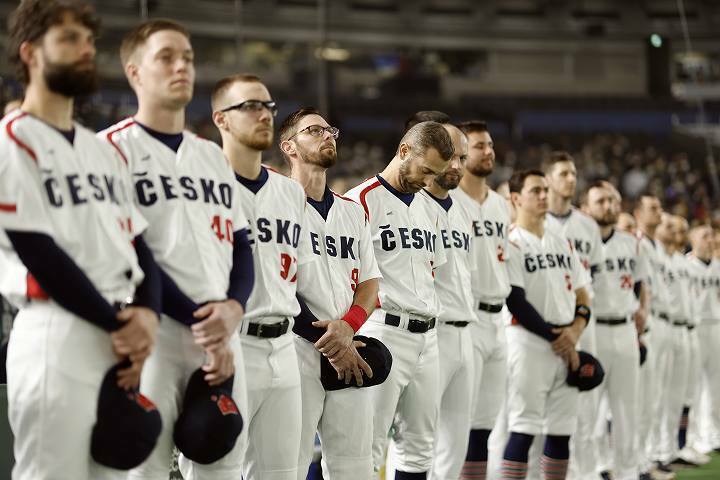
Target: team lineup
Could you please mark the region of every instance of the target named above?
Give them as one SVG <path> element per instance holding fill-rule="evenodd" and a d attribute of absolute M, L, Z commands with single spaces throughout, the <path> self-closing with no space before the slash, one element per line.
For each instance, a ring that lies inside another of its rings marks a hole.
<path fill-rule="evenodd" d="M 327 176 L 338 161 L 339 131 L 314 107 L 300 108 L 276 125 L 278 106 L 260 77 L 240 73 L 217 80 L 211 94 L 211 117 L 222 138 L 221 147 L 186 130 L 185 110 L 194 95 L 194 54 L 188 29 L 171 20 L 149 20 L 128 31 L 120 46 L 120 60 L 139 107 L 135 115 L 96 133 L 73 121 L 73 100 L 97 89 L 94 42 L 100 24 L 90 4 L 57 0 L 24 0 L 9 19 L 10 55 L 26 93 L 21 106 L 0 121 L 0 294 L 18 308 L 7 348 L 8 417 L 14 436 L 13 480 L 167 479 L 175 448 L 183 479 L 305 480 L 319 436 L 323 478 L 347 480 L 596 479 L 639 480 L 675 478 L 674 468 L 708 463 L 706 452 L 720 449 L 720 376 L 713 362 L 713 348 L 720 343 L 720 236 L 707 224 L 690 228 L 686 219 L 664 212 L 658 197 L 640 194 L 631 212 L 622 212 L 622 196 L 612 183 L 598 179 L 579 192 L 574 157 L 557 151 L 539 168 L 518 170 L 494 191 L 486 181 L 496 167 L 492 136 L 483 120 L 457 122 L 440 111 L 421 111 L 412 115 L 386 168 L 343 194 L 330 189 Z M 288 177 L 262 164 L 262 154 L 277 144 L 289 169 Z"/>

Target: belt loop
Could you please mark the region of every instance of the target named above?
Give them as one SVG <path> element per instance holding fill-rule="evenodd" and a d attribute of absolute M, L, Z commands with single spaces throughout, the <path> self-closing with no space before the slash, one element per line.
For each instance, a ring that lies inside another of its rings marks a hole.
<path fill-rule="evenodd" d="M 402 330 L 407 330 L 408 328 L 410 317 L 409 313 L 404 312 L 399 315 L 400 319 L 400 323 L 399 328 L 404 329 Z"/>

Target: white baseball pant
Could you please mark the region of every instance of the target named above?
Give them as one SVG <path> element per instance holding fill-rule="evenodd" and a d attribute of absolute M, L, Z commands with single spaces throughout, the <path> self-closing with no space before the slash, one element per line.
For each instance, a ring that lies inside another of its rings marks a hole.
<path fill-rule="evenodd" d="M 504 327 L 500 326 L 505 314 L 501 312 L 495 314 L 479 310 L 475 313 L 479 321 L 472 323 L 469 327 L 472 340 L 475 366 L 475 380 L 473 396 L 473 411 L 471 425 L 473 429 L 493 429 L 505 397 L 507 378 L 507 354 Z"/>
<path fill-rule="evenodd" d="M 683 407 L 687 398 L 689 359 L 689 352 L 688 331 L 685 325 L 672 325 L 670 329 L 671 349 L 669 367 L 666 373 L 666 383 L 669 387 L 665 399 L 665 406 L 662 418 L 662 423 L 660 460 L 666 463 L 675 459 L 678 451 L 678 433 Z"/>
<path fill-rule="evenodd" d="M 637 480 L 639 473 L 639 458 L 636 437 L 638 424 L 639 354 L 635 325 L 630 318 L 627 323 L 619 325 L 606 325 L 598 323 L 596 327 L 597 349 L 598 359 L 602 365 L 605 373 L 604 381 L 598 388 L 602 404 L 606 407 L 612 418 L 612 427 L 611 434 L 607 435 L 607 414 L 599 413 L 596 429 L 597 435 L 606 448 L 600 449 L 609 452 L 609 458 L 601 458 L 598 467 L 598 473 L 602 471 L 612 471 L 615 480 Z"/>
<path fill-rule="evenodd" d="M 461 472 L 468 446 L 473 393 L 476 375 L 473 354 L 473 345 L 468 330 L 470 326 L 462 327 L 440 324 L 437 331 L 439 358 L 439 379 L 440 411 L 437 426 L 435 453 L 430 479 L 435 480 L 457 480 Z"/>
<path fill-rule="evenodd" d="M 699 344 L 699 349 L 701 380 L 701 388 L 703 392 L 704 412 L 699 430 L 702 442 L 708 450 L 720 447 L 720 369 L 717 364 L 717 349 L 720 344 L 720 320 L 709 321 L 705 320 L 696 327 Z"/>
<path fill-rule="evenodd" d="M 163 315 L 157 337 L 154 351 L 145 363 L 141 377 L 140 391 L 147 396 L 155 403 L 162 418 L 163 427 L 154 450 L 145 462 L 128 473 L 128 480 L 166 480 L 171 464 L 172 452 L 174 447 L 173 436 L 174 424 L 180 413 L 189 376 L 204 364 L 204 349 L 196 344 L 191 329 L 167 316 Z M 219 461 L 209 465 L 199 465 L 186 459 L 181 455 L 178 461 L 185 480 L 218 480 L 241 474 L 241 456 L 233 450 Z M 245 375 L 239 340 L 232 335 L 229 345 L 233 352 L 236 373 L 233 385 L 233 397 L 245 419 Z"/>
<path fill-rule="evenodd" d="M 646 457 L 649 461 L 645 465 L 648 470 L 651 462 L 660 460 L 662 456 L 662 444 L 663 416 L 665 412 L 666 403 L 671 391 L 675 386 L 670 384 L 670 369 L 672 358 L 674 327 L 661 317 L 655 316 L 652 325 L 652 330 L 648 336 L 649 343 L 648 354 L 649 370 L 654 382 L 654 391 L 649 392 L 646 396 L 646 406 L 650 414 L 650 433 L 647 439 L 639 437 L 639 444 L 645 446 Z"/>
<path fill-rule="evenodd" d="M 297 354 L 301 381 L 302 399 L 302 428 L 297 476 L 297 480 L 305 480 L 313 457 L 315 433 L 318 432 L 321 440 L 323 478 L 329 480 L 367 480 L 373 477 L 372 448 L 372 419 L 373 415 L 369 390 L 376 387 L 357 388 L 352 387 L 334 391 L 325 391 L 320 379 L 321 355 L 310 342 L 296 335 L 294 342 Z"/>
<path fill-rule="evenodd" d="M 14 435 L 14 464 L 12 476 L 13 480 L 105 480 L 126 478 L 127 472 L 103 467 L 92 460 L 90 453 L 91 430 L 96 420 L 97 402 L 101 384 L 108 369 L 118 362 L 112 350 L 110 337 L 107 332 L 70 313 L 51 301 L 31 301 L 18 312 L 10 337 L 7 359 L 8 393 L 8 419 Z"/>
<path fill-rule="evenodd" d="M 395 465 L 398 470 L 414 473 L 429 471 L 432 465 L 435 434 L 439 409 L 438 387 L 439 383 L 439 368 L 437 330 L 434 328 L 425 333 L 414 333 L 403 328 L 384 324 L 385 311 L 376 309 L 360 330 L 360 334 L 376 338 L 385 344 L 393 356 L 391 373 L 384 383 L 371 389 L 371 401 L 374 413 L 373 438 L 373 460 L 375 472 L 379 472 L 384 462 L 391 427 L 393 427 L 396 446 L 396 456 Z M 404 313 L 401 317 L 401 326 L 406 324 L 408 316 Z"/>

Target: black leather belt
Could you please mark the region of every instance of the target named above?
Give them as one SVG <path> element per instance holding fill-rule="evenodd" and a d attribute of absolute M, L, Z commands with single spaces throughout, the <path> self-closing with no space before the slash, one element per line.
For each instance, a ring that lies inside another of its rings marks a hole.
<path fill-rule="evenodd" d="M 120 311 L 132 305 L 133 305 L 133 300 L 129 298 L 123 301 L 114 302 L 113 301 L 112 306 L 116 311 Z"/>
<path fill-rule="evenodd" d="M 691 331 L 695 329 L 695 325 L 688 324 L 687 327 L 689 331 Z"/>
<path fill-rule="evenodd" d="M 260 338 L 276 338 L 286 333 L 289 327 L 289 320 L 284 320 L 284 321 L 272 324 L 249 323 L 246 335 L 256 336 Z"/>
<path fill-rule="evenodd" d="M 503 304 L 495 304 L 495 305 L 482 302 L 479 302 L 478 307 L 478 309 L 486 312 L 493 313 L 498 313 L 502 310 L 503 306 Z"/>
<path fill-rule="evenodd" d="M 672 323 L 672 325 L 677 326 L 687 326 L 688 322 L 685 320 L 673 320 Z"/>
<path fill-rule="evenodd" d="M 617 318 L 597 318 L 596 320 L 597 324 L 601 324 L 605 325 L 614 326 L 624 324 L 628 322 L 628 321 L 627 317 L 619 317 Z"/>
<path fill-rule="evenodd" d="M 444 322 L 445 325 L 449 325 L 457 327 L 465 327 L 471 322 L 465 321 L 447 321 L 449 322 Z"/>
<path fill-rule="evenodd" d="M 407 330 L 413 333 L 425 333 L 435 327 L 436 319 L 432 318 L 428 321 L 416 319 L 411 319 L 408 320 Z M 385 313 L 385 324 L 398 327 L 400 324 L 401 319 L 399 316 L 388 313 Z"/>

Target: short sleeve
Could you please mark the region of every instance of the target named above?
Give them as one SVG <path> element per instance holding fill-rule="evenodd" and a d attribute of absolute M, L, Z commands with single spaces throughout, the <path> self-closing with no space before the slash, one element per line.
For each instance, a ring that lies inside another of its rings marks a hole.
<path fill-rule="evenodd" d="M 249 223 L 242 210 L 240 203 L 241 199 L 240 186 L 240 182 L 232 180 L 231 184 L 233 187 L 232 193 L 234 201 L 232 203 L 232 219 L 234 232 L 249 228 Z"/>
<path fill-rule="evenodd" d="M 506 259 L 506 263 L 510 285 L 525 289 L 522 267 L 522 260 L 523 256 L 522 251 L 519 245 L 512 241 L 508 241 L 508 254 Z"/>
<path fill-rule="evenodd" d="M 298 222 L 300 225 L 300 238 L 297 250 L 298 260 L 298 265 L 303 265 L 309 263 L 317 258 L 317 256 L 313 254 L 311 245 L 309 228 L 307 228 L 308 224 L 308 212 L 307 208 L 308 206 L 304 192 L 302 190 L 302 196 L 298 197 L 298 201 L 302 202 L 299 209 Z"/>
<path fill-rule="evenodd" d="M 42 193 L 43 180 L 35 158 L 24 150 L 13 144 L 11 140 L 5 138 L 0 141 L 0 229 L 42 233 L 52 235 L 53 230 L 46 203 Z"/>
<path fill-rule="evenodd" d="M 374 246 L 372 241 L 369 221 L 362 211 L 361 214 L 359 233 L 359 248 L 360 262 L 359 283 L 375 278 L 381 278 L 381 274 L 378 267 L 374 251 Z"/>
<path fill-rule="evenodd" d="M 576 289 L 588 287 L 591 283 L 591 275 L 590 270 L 586 270 L 583 266 L 576 250 L 570 246 L 570 252 L 572 260 L 571 270 L 572 281 L 572 285 L 574 285 Z M 600 252 L 600 257 L 604 263 L 604 252 Z M 602 244 L 600 244 L 599 250 L 602 250 Z"/>
<path fill-rule="evenodd" d="M 603 246 L 602 238 L 598 227 L 594 225 L 593 232 L 593 241 L 592 248 L 589 260 L 590 262 L 590 266 L 595 266 L 603 264 L 605 260 L 605 254 Z"/>
<path fill-rule="evenodd" d="M 447 255 L 443 243 L 441 233 L 442 229 L 440 219 L 438 212 L 435 212 L 433 220 L 435 224 L 434 250 L 433 261 L 433 270 L 443 265 L 447 262 Z"/>

